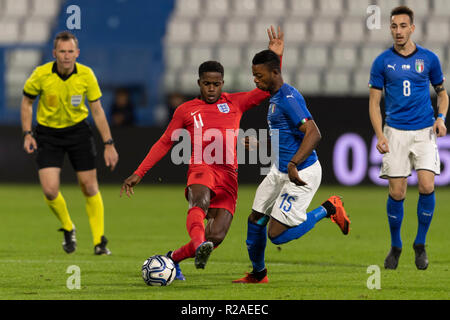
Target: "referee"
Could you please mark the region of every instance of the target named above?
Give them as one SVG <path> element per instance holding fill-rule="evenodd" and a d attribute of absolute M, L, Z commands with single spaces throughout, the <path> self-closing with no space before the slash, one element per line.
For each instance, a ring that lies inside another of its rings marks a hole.
<path fill-rule="evenodd" d="M 80 53 L 77 39 L 71 32 L 65 31 L 55 35 L 53 55 L 56 60 L 37 67 L 25 83 L 21 108 L 21 118 L 24 141 L 24 149 L 29 154 L 36 153 L 39 177 L 46 203 L 62 224 L 61 230 L 64 234 L 63 249 L 68 253 L 75 252 L 76 246 L 75 227 L 71 219 L 64 199 L 60 191 L 60 173 L 66 152 L 76 173 L 80 187 L 86 199 L 86 209 L 93 238 L 94 250 L 95 255 L 108 255 L 112 253 L 106 246 L 108 241 L 104 235 L 104 207 L 98 185 L 96 167 L 96 150 L 91 127 L 87 121 L 89 112 L 84 99 L 88 99 L 93 119 L 105 145 L 104 156 L 106 165 L 113 171 L 118 161 L 118 154 L 115 148 L 108 123 L 100 101 L 102 95 L 96 78 L 91 68 L 75 62 Z M 39 103 L 37 109 L 37 126 L 32 132 L 33 101 L 39 96 Z"/>

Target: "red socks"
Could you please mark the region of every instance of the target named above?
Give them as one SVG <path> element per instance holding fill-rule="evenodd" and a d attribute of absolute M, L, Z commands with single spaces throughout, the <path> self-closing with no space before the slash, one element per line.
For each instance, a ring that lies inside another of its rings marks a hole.
<path fill-rule="evenodd" d="M 179 262 L 185 259 L 195 257 L 195 252 L 198 246 L 205 241 L 205 231 L 204 220 L 206 216 L 205 212 L 199 207 L 192 207 L 188 212 L 186 224 L 187 230 L 191 240 L 190 242 L 180 248 L 176 250 L 172 253 L 172 258 L 175 262 Z"/>

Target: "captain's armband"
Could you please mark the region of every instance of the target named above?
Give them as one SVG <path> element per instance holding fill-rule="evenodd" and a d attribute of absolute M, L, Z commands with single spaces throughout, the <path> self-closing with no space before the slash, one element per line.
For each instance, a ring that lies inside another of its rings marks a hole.
<path fill-rule="evenodd" d="M 436 94 L 440 94 L 439 93 L 446 90 L 443 85 L 444 84 L 440 84 L 435 86 L 434 87 Z"/>

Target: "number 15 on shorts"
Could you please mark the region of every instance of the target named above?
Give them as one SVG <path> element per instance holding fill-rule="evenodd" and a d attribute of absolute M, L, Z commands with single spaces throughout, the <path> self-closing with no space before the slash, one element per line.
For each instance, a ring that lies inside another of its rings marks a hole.
<path fill-rule="evenodd" d="M 279 207 L 279 209 L 280 209 L 286 213 L 290 211 L 292 207 L 292 202 L 296 201 L 294 196 L 291 196 L 287 193 L 285 193 L 281 195 L 282 200 L 283 199 Z"/>

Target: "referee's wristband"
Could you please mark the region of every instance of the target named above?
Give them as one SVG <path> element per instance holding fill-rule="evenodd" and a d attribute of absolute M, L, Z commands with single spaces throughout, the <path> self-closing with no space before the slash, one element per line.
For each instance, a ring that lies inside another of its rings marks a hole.
<path fill-rule="evenodd" d="M 293 161 L 289 161 L 289 163 L 291 163 L 295 165 L 295 166 L 299 165 Z"/>
<path fill-rule="evenodd" d="M 438 118 L 442 118 L 445 123 L 446 120 L 446 116 L 445 118 L 444 114 L 440 113 L 438 114 Z"/>

